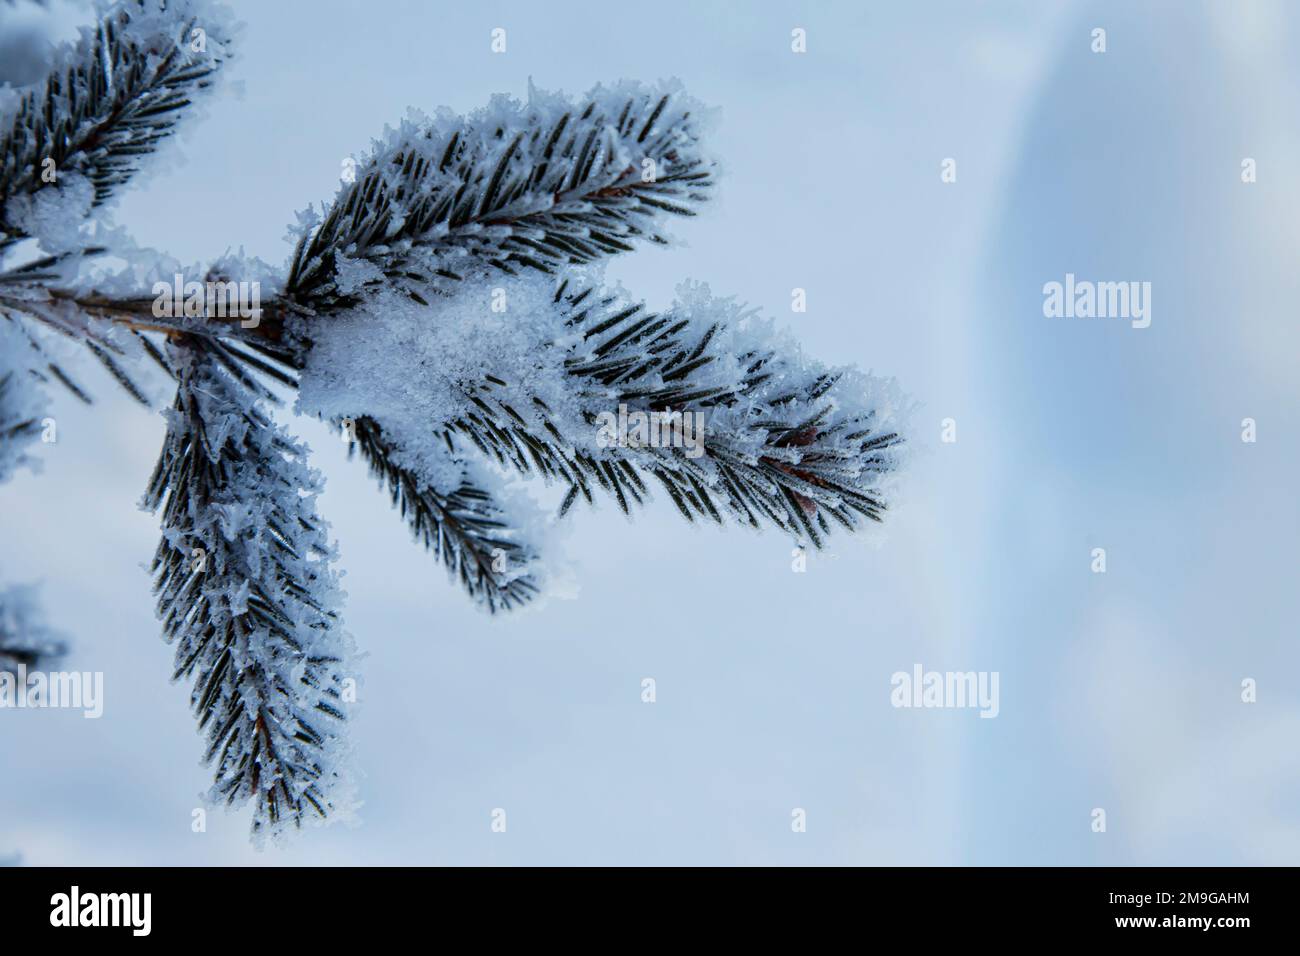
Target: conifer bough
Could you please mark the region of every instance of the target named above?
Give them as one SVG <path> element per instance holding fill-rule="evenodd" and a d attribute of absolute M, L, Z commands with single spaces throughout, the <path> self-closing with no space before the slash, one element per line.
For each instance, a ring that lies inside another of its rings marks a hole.
<path fill-rule="evenodd" d="M 500 95 L 470 117 L 415 115 L 384 133 L 321 212 L 300 213 L 296 246 L 284 272 L 232 255 L 209 264 L 202 280 L 258 281 L 266 288 L 256 322 L 153 308 L 152 282 L 170 283 L 175 263 L 146 256 L 103 226 L 106 206 L 221 75 L 231 57 L 228 13 L 205 0 L 129 0 L 99 6 L 99 22 L 59 52 L 48 80 L 0 98 L 0 480 L 24 463 L 44 405 L 42 387 L 57 382 L 90 401 L 47 349 L 51 334 L 81 343 L 138 401 L 149 404 L 140 377 L 152 366 L 175 384 L 162 452 L 143 499 L 163 525 L 152 568 L 163 634 L 175 649 L 175 678 L 186 680 L 214 775 L 212 799 L 251 807 L 255 839 L 347 815 L 352 802 L 345 735 L 354 656 L 342 620 L 328 527 L 314 509 L 322 478 L 306 464 L 306 448 L 272 419 L 271 409 L 293 393 L 295 411 L 329 421 L 378 479 L 414 535 L 489 613 L 519 608 L 547 590 L 535 518 L 501 496 L 502 472 L 541 476 L 565 489 L 560 513 L 604 495 L 628 513 L 660 489 L 687 520 L 774 527 L 815 548 L 828 534 L 882 520 L 901 449 L 901 401 L 892 382 L 810 361 L 768 322 L 699 284 L 683 284 L 673 306 L 656 312 L 602 281 L 601 262 L 645 243 L 665 243 L 665 221 L 695 214 L 714 188 L 715 167 L 702 147 L 706 116 L 675 84 L 619 83 L 574 99 L 531 89 L 524 104 Z M 649 416 L 702 415 L 702 453 L 644 440 L 598 441 L 597 417 L 622 409 Z M 27 615 L 0 616 L 0 657 L 63 650 L 40 629 L 18 635 Z M 119 274 L 96 270 L 106 249 L 130 262 Z"/>

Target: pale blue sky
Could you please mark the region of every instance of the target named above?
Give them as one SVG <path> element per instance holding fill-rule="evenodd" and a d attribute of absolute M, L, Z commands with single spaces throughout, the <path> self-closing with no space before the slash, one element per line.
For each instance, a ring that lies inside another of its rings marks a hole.
<path fill-rule="evenodd" d="M 363 826 L 308 832 L 286 852 L 249 849 L 246 814 L 212 814 L 206 834 L 190 833 L 190 813 L 208 780 L 184 687 L 167 684 L 172 654 L 159 638 L 144 570 L 157 538 L 154 518 L 134 510 L 161 441 L 161 420 L 125 402 L 94 372 L 95 409 L 55 396 L 60 443 L 43 449 L 44 471 L 0 487 L 0 580 L 43 580 L 49 616 L 77 640 L 70 667 L 105 671 L 105 716 L 9 711 L 0 722 L 0 856 L 19 850 L 30 863 L 1295 863 L 1300 860 L 1297 660 L 1297 269 L 1300 102 L 1285 52 L 1298 39 L 1296 17 L 1280 3 L 661 3 L 652 10 L 604 4 L 309 2 L 232 3 L 246 26 L 231 73 L 244 95 L 215 101 L 117 211 L 138 241 L 192 262 L 234 247 L 280 262 L 293 212 L 333 194 L 342 161 L 410 107 L 472 109 L 498 91 L 524 95 L 528 82 L 577 93 L 602 80 L 675 76 L 722 115 L 714 147 L 725 163 L 719 200 L 705 216 L 673 226 L 683 245 L 616 259 L 610 273 L 657 306 L 687 277 L 749 301 L 793 328 L 811 354 L 893 375 L 918 402 L 915 461 L 881 544 L 837 538 L 804 575 L 790 572 L 790 544 L 778 535 L 690 528 L 662 501 L 627 523 L 611 504 L 576 514 L 564 547 L 581 594 L 505 620 L 486 620 L 415 545 L 381 493 L 318 424 L 293 420 L 329 480 L 321 505 L 342 547 L 349 628 L 369 655 L 354 738 L 363 779 Z M 1041 286 L 1066 274 L 1153 283 L 1153 325 L 1044 319 Z M 913 667 L 1000 672 L 1000 716 L 891 708 L 889 675 Z M 1240 183 L 1240 159 L 1257 158 L 1259 182 Z M 488 34 L 506 27 L 509 52 L 493 56 Z M 808 30 L 808 54 L 789 52 L 794 26 Z M 1108 573 L 1089 572 L 1092 548 L 1107 548 Z M 1259 680 L 1258 704 L 1239 701 L 1244 677 Z M 807 288 L 808 312 L 790 313 L 791 288 Z M 640 703 L 640 679 L 657 680 L 658 703 Z M 1259 421 L 1258 443 L 1238 440 L 1245 416 Z M 489 831 L 492 808 L 508 810 L 508 833 Z M 957 183 L 939 181 L 943 158 L 958 160 Z M 959 441 L 940 444 L 940 420 L 952 417 Z M 807 809 L 807 833 L 790 832 L 793 807 Z M 1107 28 L 1107 53 L 1089 50 L 1095 26 Z M 1094 807 L 1107 809 L 1107 833 L 1090 832 Z"/>

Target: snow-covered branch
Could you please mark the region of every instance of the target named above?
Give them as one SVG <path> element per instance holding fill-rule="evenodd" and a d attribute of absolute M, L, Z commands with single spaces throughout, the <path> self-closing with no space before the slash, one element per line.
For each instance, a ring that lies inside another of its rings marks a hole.
<path fill-rule="evenodd" d="M 351 674 L 350 638 L 343 632 L 337 611 L 340 601 L 327 527 L 314 511 L 320 476 L 305 465 L 306 449 L 271 422 L 252 393 L 225 371 L 199 340 L 187 340 L 168 348 L 179 382 L 163 450 L 143 502 L 148 509 L 162 511 L 162 536 L 152 566 L 164 634 L 175 646 L 175 677 L 193 679 L 192 706 L 208 741 L 206 759 L 216 765 L 211 797 L 232 804 L 254 802 L 254 835 L 271 834 L 349 808 L 344 758 L 345 682 Z"/>
<path fill-rule="evenodd" d="M 879 522 L 888 506 L 888 484 L 898 466 L 905 403 L 895 385 L 849 368 L 829 369 L 801 355 L 796 343 L 730 299 L 713 298 L 704 285 L 685 284 L 672 308 L 658 314 L 588 276 L 555 281 L 542 277 L 466 282 L 460 296 L 423 306 L 385 289 L 356 309 L 334 315 L 308 355 L 299 390 L 299 409 L 333 420 L 370 416 L 399 447 L 427 449 L 437 462 L 477 450 L 500 465 L 569 485 L 562 513 L 580 496 L 591 502 L 597 489 L 610 493 L 625 512 L 650 495 L 643 475 L 660 485 L 685 517 L 721 522 L 726 514 L 755 528 L 767 522 L 817 547 L 834 525 L 855 530 L 864 519 Z"/>
<path fill-rule="evenodd" d="M 692 215 L 713 184 L 712 164 L 700 150 L 702 110 L 672 83 L 653 88 L 623 82 L 610 88 L 598 87 L 577 101 L 534 90 L 525 104 L 497 95 L 487 108 L 464 120 L 444 111 L 433 119 L 417 116 L 386 132 L 319 222 L 309 214 L 290 266 L 285 295 L 320 312 L 356 303 L 367 288 L 400 288 L 420 303 L 468 278 L 487 273 L 512 275 L 531 268 L 545 272 L 631 250 L 635 241 L 666 242 L 659 228 L 669 215 Z"/>
<path fill-rule="evenodd" d="M 153 152 L 172 133 L 182 112 L 213 84 L 214 76 L 229 55 L 224 30 L 229 13 L 207 0 L 132 0 L 97 7 L 102 14 L 94 27 L 83 29 L 79 40 L 60 49 L 48 79 L 19 95 L 0 89 L 0 249 L 20 238 L 72 231 L 138 171 L 142 158 Z"/>
<path fill-rule="evenodd" d="M 163 632 L 175 649 L 175 678 L 192 681 L 191 699 L 214 771 L 213 799 L 252 805 L 258 837 L 344 814 L 352 803 L 344 758 L 353 653 L 340 621 L 334 551 L 314 506 L 322 479 L 306 465 L 307 450 L 272 420 L 267 408 L 296 388 L 298 410 L 341 429 L 412 530 L 479 606 L 491 612 L 515 609 L 547 590 L 545 523 L 516 504 L 499 470 L 542 476 L 566 491 L 558 515 L 604 492 L 627 513 L 661 488 L 686 519 L 774 527 L 814 547 L 835 527 L 853 531 L 884 517 L 901 460 L 907 405 L 892 382 L 811 361 L 769 322 L 698 284 L 684 284 L 671 308 L 657 312 L 604 282 L 601 259 L 663 241 L 667 219 L 692 215 L 711 194 L 717 168 L 704 149 L 705 112 L 674 83 L 601 86 L 578 99 L 531 90 L 524 104 L 500 95 L 471 117 L 414 115 L 376 141 L 321 214 L 300 214 L 294 251 L 283 272 L 236 254 L 185 270 L 162 254 L 147 254 L 106 225 L 103 207 L 213 81 L 230 54 L 228 16 L 205 0 L 121 0 L 97 5 L 99 23 L 62 51 L 48 80 L 21 93 L 0 89 L 0 479 L 29 462 L 45 406 L 39 386 L 58 381 L 88 400 L 47 346 L 53 334 L 79 342 L 136 400 L 147 401 L 140 375 L 151 366 L 176 384 L 164 445 L 143 504 L 161 515 L 162 536 L 151 568 Z M 58 649 L 34 623 L 16 637 L 0 602 L 0 667 L 7 646 L 31 657 Z M 257 305 L 211 310 L 248 285 Z M 94 271 L 108 249 L 127 266 L 115 274 Z"/>
<path fill-rule="evenodd" d="M 372 418 L 365 416 L 343 423 L 350 439 L 350 452 L 358 450 L 372 472 L 389 491 L 393 504 L 407 521 L 416 540 L 442 560 L 450 575 L 461 583 L 467 594 L 489 613 L 512 609 L 531 600 L 539 592 L 539 556 L 523 537 L 522 522 L 507 511 L 491 492 L 492 478 L 471 463 L 449 455 L 435 474 L 414 464 Z"/>

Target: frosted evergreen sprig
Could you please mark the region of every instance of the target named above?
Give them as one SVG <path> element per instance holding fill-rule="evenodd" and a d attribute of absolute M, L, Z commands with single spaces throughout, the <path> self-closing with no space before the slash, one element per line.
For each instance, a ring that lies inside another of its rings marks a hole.
<path fill-rule="evenodd" d="M 901 424 L 907 410 L 897 386 L 849 368 L 831 369 L 801 355 L 797 344 L 731 299 L 714 299 L 705 285 L 683 285 L 673 306 L 659 314 L 621 295 L 588 288 L 571 291 L 562 283 L 556 297 L 568 327 L 583 336 L 564 366 L 588 401 L 605 410 L 616 404 L 646 414 L 691 415 L 702 425 L 702 454 L 697 458 L 678 445 L 646 444 L 634 449 L 637 466 L 655 476 L 684 517 L 721 522 L 724 514 L 756 528 L 765 521 L 819 548 L 834 526 L 856 531 L 863 519 L 880 522 L 887 508 L 888 481 L 900 465 Z"/>
<path fill-rule="evenodd" d="M 83 29 L 79 40 L 60 49 L 49 77 L 21 95 L 16 106 L 0 118 L 0 234 L 0 247 L 33 233 L 32 220 L 42 218 L 44 201 L 53 192 L 85 187 L 84 205 L 86 212 L 103 204 L 139 170 L 142 159 L 153 152 L 174 130 L 182 113 L 210 86 L 228 55 L 223 29 L 228 14 L 206 0 L 129 0 L 109 6 L 100 4 L 102 15 L 94 27 Z M 64 210 L 50 208 L 49 215 L 59 215 Z"/>
<path fill-rule="evenodd" d="M 533 599 L 540 592 L 535 567 L 540 557 L 511 524 L 509 515 L 493 494 L 485 474 L 458 458 L 446 491 L 438 489 L 432 481 L 398 462 L 398 450 L 375 420 L 366 416 L 346 422 L 350 455 L 359 452 L 373 474 L 389 492 L 393 505 L 407 521 L 416 540 L 442 560 L 450 576 L 461 583 L 467 595 L 489 612 L 514 609 Z"/>
<path fill-rule="evenodd" d="M 457 330 L 489 324 L 488 285 L 473 285 L 449 305 L 405 306 L 391 296 L 333 321 L 334 336 L 308 357 L 300 389 L 299 406 L 328 415 L 346 414 L 351 404 L 366 405 L 380 424 L 406 435 L 441 435 L 430 447 L 449 456 L 475 450 L 504 467 L 568 485 L 560 511 L 604 491 L 626 512 L 649 498 L 652 484 L 662 488 L 683 516 L 722 524 L 726 516 L 756 528 L 767 523 L 817 548 L 835 527 L 856 531 L 864 521 L 880 522 L 888 507 L 889 484 L 899 465 L 906 404 L 896 386 L 848 368 L 831 369 L 801 355 L 797 344 L 733 300 L 714 298 L 703 284 L 682 285 L 677 302 L 662 313 L 586 279 L 524 281 L 497 288 L 514 301 L 500 335 L 460 351 Z M 602 431 L 628 416 L 641 421 L 644 433 L 602 442 Z M 362 369 L 362 384 L 379 375 L 386 361 L 396 375 L 386 388 L 347 384 L 348 375 Z M 366 346 L 370 336 L 382 341 L 405 335 L 398 359 Z M 655 429 L 671 441 L 652 440 Z"/>
<path fill-rule="evenodd" d="M 673 83 L 650 87 L 625 82 L 609 88 L 598 87 L 576 101 L 534 90 L 525 104 L 500 95 L 486 108 L 464 120 L 444 112 L 434 119 L 415 117 L 388 131 L 339 192 L 320 223 L 308 218 L 289 267 L 285 297 L 319 312 L 353 304 L 368 286 L 401 287 L 418 302 L 453 287 L 459 280 L 492 271 L 511 275 L 530 269 L 550 273 L 567 264 L 585 263 L 632 249 L 635 242 L 665 243 L 660 227 L 668 216 L 691 216 L 713 186 L 712 162 L 700 152 L 702 110 Z"/>
<path fill-rule="evenodd" d="M 155 309 L 148 283 L 175 272 L 171 261 L 134 262 L 112 278 L 88 276 L 104 205 L 172 131 L 230 56 L 226 15 L 203 0 L 120 0 L 98 6 L 99 24 L 61 52 L 49 79 L 0 103 L 0 336 L 15 346 L 0 355 L 0 480 L 29 459 L 45 383 L 59 381 L 89 399 L 64 370 L 47 333 L 83 344 L 134 399 L 148 401 L 140 370 L 152 366 L 177 385 L 164 443 L 143 504 L 161 515 L 162 536 L 152 566 L 158 613 L 207 745 L 214 800 L 251 806 L 257 838 L 344 815 L 352 802 L 345 758 L 352 648 L 341 624 L 334 552 L 315 506 L 321 478 L 306 465 L 307 449 L 274 423 L 268 409 L 296 389 L 296 409 L 340 428 L 422 544 L 478 606 L 491 613 L 516 609 L 548 591 L 540 523 L 514 507 L 499 470 L 541 476 L 565 489 L 559 513 L 605 494 L 627 513 L 662 490 L 686 519 L 773 527 L 815 547 L 836 527 L 854 532 L 885 517 L 902 454 L 907 408 L 892 382 L 814 362 L 758 316 L 700 285 L 684 285 L 671 308 L 656 311 L 603 281 L 600 262 L 644 243 L 663 243 L 668 219 L 693 215 L 712 193 L 717 167 L 702 147 L 708 117 L 677 85 L 620 83 L 574 98 L 531 90 L 525 103 L 501 96 L 470 117 L 414 115 L 376 141 L 320 215 L 300 215 L 294 251 L 282 273 L 233 255 L 198 270 L 194 280 L 268 280 L 258 323 Z M 687 420 L 700 426 L 689 444 L 621 433 L 625 418 L 682 438 Z M 41 177 L 51 160 L 58 180 Z"/>
<path fill-rule="evenodd" d="M 258 837 L 347 809 L 344 681 L 349 677 L 350 643 L 337 614 L 340 599 L 327 527 L 314 510 L 321 477 L 305 465 L 306 449 L 268 419 L 258 397 L 221 367 L 200 341 L 182 340 L 168 349 L 179 384 L 161 454 L 142 504 L 161 513 L 162 536 L 151 567 L 164 636 L 175 648 L 174 679 L 192 679 L 191 705 L 208 742 L 205 760 L 215 766 L 210 798 L 232 804 L 253 803 L 253 833 Z"/>

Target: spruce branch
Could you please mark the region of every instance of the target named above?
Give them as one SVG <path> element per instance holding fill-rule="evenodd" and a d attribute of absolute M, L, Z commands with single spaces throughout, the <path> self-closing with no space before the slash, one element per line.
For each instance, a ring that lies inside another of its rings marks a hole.
<path fill-rule="evenodd" d="M 349 457 L 358 450 L 370 471 L 390 493 L 392 503 L 409 525 L 416 540 L 442 560 L 450 576 L 460 582 L 468 595 L 490 613 L 514 609 L 533 599 L 540 590 L 532 569 L 539 556 L 525 543 L 520 540 L 505 511 L 484 483 L 463 463 L 452 491 L 439 491 L 413 469 L 398 463 L 398 451 L 374 419 L 363 416 L 350 423 Z"/>
<path fill-rule="evenodd" d="M 576 103 L 535 91 L 525 106 L 500 96 L 485 110 L 465 120 L 446 117 L 405 122 L 378 144 L 351 184 L 344 184 L 321 223 L 303 234 L 291 260 L 285 292 L 289 299 L 320 312 L 353 306 L 366 286 L 400 287 L 418 302 L 453 288 L 461 279 L 492 271 L 512 275 L 528 268 L 550 273 L 565 264 L 585 263 L 632 249 L 634 241 L 666 242 L 658 227 L 668 215 L 692 216 L 713 185 L 712 163 L 699 153 L 699 107 L 672 87 L 653 89 L 622 83 L 610 89 L 598 87 Z"/>
<path fill-rule="evenodd" d="M 58 381 L 87 401 L 37 331 L 46 329 L 83 345 L 136 400 L 146 401 L 135 366 L 151 361 L 177 384 L 162 451 L 142 502 L 162 520 L 151 572 L 164 636 L 175 649 L 174 679 L 185 679 L 213 773 L 212 799 L 252 805 L 255 838 L 341 815 L 349 803 L 345 734 L 351 641 L 342 629 L 333 551 L 314 504 L 322 481 L 306 464 L 306 448 L 276 426 L 267 411 L 286 387 L 298 389 L 298 409 L 341 427 L 418 539 L 489 613 L 517 608 L 541 593 L 538 550 L 482 462 L 558 482 L 567 490 L 560 511 L 607 493 L 627 513 L 662 488 L 686 519 L 773 526 L 817 547 L 834 527 L 854 530 L 883 517 L 901 454 L 900 406 L 891 385 L 852 370 L 824 368 L 737 305 L 689 285 L 673 308 L 659 313 L 599 285 L 584 265 L 664 238 L 662 226 L 669 217 L 693 215 L 711 193 L 716 168 L 701 149 L 701 110 L 673 85 L 600 87 L 576 101 L 531 90 L 526 105 L 499 96 L 472 117 L 415 118 L 386 133 L 317 221 L 305 216 L 286 273 L 267 273 L 241 256 L 208 268 L 210 282 L 273 275 L 258 324 L 161 308 L 132 281 L 172 270 L 137 264 L 97 288 L 80 270 L 98 252 L 80 229 L 172 131 L 195 96 L 212 85 L 229 52 L 220 21 L 201 0 L 119 0 L 0 121 L 0 255 L 20 238 L 36 239 L 44 257 L 0 269 L 0 479 L 22 462 L 43 406 L 36 386 Z M 604 418 L 624 411 L 669 423 L 700 415 L 698 445 L 602 439 Z M 33 661 L 60 648 L 31 626 L 21 639 L 7 636 L 0 593 L 0 667 L 8 645 Z M 518 297 L 504 316 L 486 314 L 486 299 L 507 287 Z M 207 30 L 203 51 L 187 43 L 195 25 Z M 48 159 L 59 172 L 54 183 L 40 175 Z"/>
<path fill-rule="evenodd" d="M 731 301 L 710 299 L 706 287 L 686 287 L 687 300 L 659 315 L 617 296 L 560 290 L 559 300 L 570 316 L 568 323 L 583 335 L 583 352 L 567 362 L 568 372 L 612 401 L 646 412 L 702 414 L 705 455 L 694 461 L 680 447 L 639 447 L 636 463 L 661 483 L 683 516 L 722 522 L 723 511 L 756 528 L 765 520 L 818 548 L 835 524 L 853 532 L 866 520 L 880 522 L 887 505 L 883 482 L 899 465 L 898 400 L 888 387 L 848 369 L 829 369 L 799 356 L 794 342 L 782 342 Z"/>
<path fill-rule="evenodd" d="M 887 507 L 886 483 L 900 463 L 899 401 L 888 385 L 847 369 L 831 370 L 805 359 L 732 301 L 711 299 L 704 287 L 683 287 L 688 298 L 663 314 L 653 312 L 621 295 L 564 280 L 558 284 L 554 300 L 566 331 L 580 342 L 565 345 L 564 367 L 593 434 L 601 413 L 615 414 L 621 407 L 652 417 L 696 415 L 704 422 L 702 452 L 694 458 L 684 446 L 635 443 L 592 449 L 588 436 L 574 435 L 544 402 L 494 375 L 469 387 L 473 410 L 450 423 L 447 430 L 504 465 L 569 484 L 561 510 L 566 512 L 580 496 L 590 503 L 597 488 L 612 495 L 625 513 L 648 497 L 645 476 L 664 489 L 684 518 L 722 523 L 725 515 L 756 528 L 768 523 L 819 548 L 835 525 L 853 531 L 865 520 L 880 522 Z"/>
<path fill-rule="evenodd" d="M 87 349 L 133 399 L 149 408 L 149 403 L 139 377 L 141 363 L 170 377 L 172 372 L 154 339 L 187 336 L 204 340 L 211 352 L 239 377 L 262 376 L 289 387 L 295 385 L 294 374 L 303 359 L 299 344 L 285 341 L 282 332 L 285 316 L 296 313 L 293 304 L 274 299 L 261 309 L 261 322 L 245 328 L 240 315 L 165 317 L 156 313 L 154 296 L 106 294 L 69 285 L 61 268 L 73 257 L 82 258 L 103 253 L 103 248 L 92 247 L 79 251 L 48 256 L 0 272 L 0 316 L 25 329 L 28 342 L 44 356 L 44 369 L 36 373 L 39 379 L 63 383 L 81 402 L 91 403 L 90 395 L 64 371 L 43 342 L 26 325 L 47 329 Z M 220 274 L 209 270 L 204 281 L 230 281 Z"/>
<path fill-rule="evenodd" d="M 208 742 L 205 759 L 216 766 L 210 797 L 231 804 L 253 802 L 253 834 L 258 838 L 330 816 L 346 798 L 341 760 L 346 709 L 342 694 L 350 647 L 336 612 L 339 598 L 326 526 L 313 511 L 321 480 L 303 464 L 306 451 L 270 422 L 257 397 L 231 375 L 200 339 L 182 339 L 168 347 L 179 385 L 163 448 L 142 504 L 161 513 L 163 535 L 151 566 L 165 638 L 176 646 L 174 679 L 193 679 L 192 706 Z"/>
<path fill-rule="evenodd" d="M 23 95 L 11 116 L 5 117 L 0 147 L 0 248 L 30 234 L 31 199 L 45 190 L 65 190 L 69 180 L 90 184 L 89 208 L 100 206 L 138 171 L 142 159 L 157 150 L 197 95 L 210 88 L 227 55 L 218 18 L 197 19 L 208 5 L 194 0 L 128 0 L 112 6 L 93 29 L 84 30 L 79 41 L 63 51 L 49 77 Z M 201 44 L 192 36 L 194 28 L 204 31 Z"/>
<path fill-rule="evenodd" d="M 146 357 L 165 372 L 170 372 L 157 346 L 144 333 L 146 328 L 125 319 L 141 317 L 141 313 L 128 311 L 120 306 L 108 311 L 100 311 L 75 294 L 56 286 L 47 286 L 42 283 L 57 278 L 55 273 L 41 271 L 61 262 L 67 256 L 60 255 L 39 259 L 20 267 L 0 272 L 0 320 L 21 332 L 29 348 L 41 357 L 40 366 L 31 371 L 42 382 L 58 382 L 86 405 L 92 401 L 88 392 L 69 375 L 44 341 L 33 333 L 33 327 L 45 328 L 85 348 L 134 401 L 147 407 L 151 404 L 131 368 L 136 358 Z"/>

